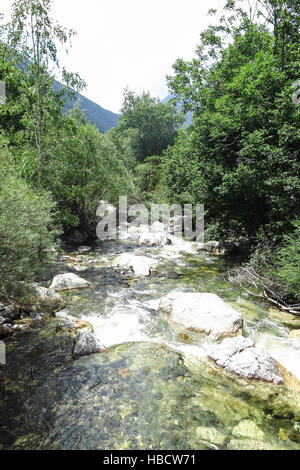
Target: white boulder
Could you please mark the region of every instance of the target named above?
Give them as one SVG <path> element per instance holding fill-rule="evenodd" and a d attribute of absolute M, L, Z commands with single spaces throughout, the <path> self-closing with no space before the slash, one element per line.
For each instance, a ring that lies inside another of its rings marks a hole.
<path fill-rule="evenodd" d="M 208 356 L 227 371 L 251 379 L 255 379 L 278 384 L 282 384 L 283 380 L 275 360 L 265 350 L 255 347 L 253 341 L 250 339 L 240 336 L 235 338 L 226 338 L 218 345 L 211 348 Z"/>
<path fill-rule="evenodd" d="M 151 275 L 151 268 L 155 268 L 158 264 L 156 260 L 152 258 L 143 256 L 136 256 L 129 253 L 124 253 L 114 261 L 114 264 L 120 267 L 127 268 L 131 268 L 136 275 L 147 276 Z"/>
<path fill-rule="evenodd" d="M 170 315 L 170 320 L 185 327 L 186 328 L 198 332 L 202 332 L 215 337 L 220 338 L 228 336 L 232 336 L 240 333 L 243 325 L 242 316 L 215 294 L 207 293 L 198 293 L 170 292 L 167 296 L 162 298 L 159 305 L 159 310 Z"/>
<path fill-rule="evenodd" d="M 55 276 L 51 284 L 50 289 L 52 289 L 56 291 L 57 292 L 69 290 L 78 289 L 88 288 L 92 286 L 92 284 L 84 279 L 75 274 L 71 273 L 66 273 L 68 274 L 63 274 Z"/>

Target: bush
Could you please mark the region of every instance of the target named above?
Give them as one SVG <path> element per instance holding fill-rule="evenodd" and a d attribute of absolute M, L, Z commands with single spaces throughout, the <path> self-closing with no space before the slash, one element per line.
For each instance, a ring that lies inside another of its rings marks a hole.
<path fill-rule="evenodd" d="M 38 278 L 46 268 L 52 264 L 52 255 L 51 250 L 58 232 L 54 225 L 54 205 L 48 193 L 39 193 L 35 191 L 21 178 L 14 172 L 12 163 L 7 149 L 3 145 L 0 149 L 0 179 L 1 183 L 0 192 L 0 263 L 1 267 L 0 288 L 0 300 L 16 299 L 16 296 L 22 293 L 22 287 Z"/>
<path fill-rule="evenodd" d="M 296 299 L 300 299 L 300 218 L 294 222 L 295 230 L 292 234 L 286 235 L 284 236 L 282 248 L 278 252 L 278 269 L 274 273 L 275 277 L 282 282 L 286 294 L 293 296 Z"/>

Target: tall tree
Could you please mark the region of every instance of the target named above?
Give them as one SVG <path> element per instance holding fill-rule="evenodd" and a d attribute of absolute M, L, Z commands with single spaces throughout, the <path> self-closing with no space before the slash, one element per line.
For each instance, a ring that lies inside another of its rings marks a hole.
<path fill-rule="evenodd" d="M 135 130 L 134 147 L 137 160 L 142 161 L 147 157 L 154 155 L 161 155 L 166 148 L 173 143 L 177 132 L 178 126 L 182 123 L 183 119 L 176 107 L 169 103 L 163 103 L 158 99 L 154 98 L 148 93 L 144 93 L 137 95 L 131 91 L 125 89 L 122 111 L 122 116 L 119 121 L 117 132 L 125 133 L 129 131 Z"/>
<path fill-rule="evenodd" d="M 293 84 L 298 78 L 299 68 L 299 32 L 294 27 L 282 36 L 287 13 L 292 25 L 296 24 L 298 5 L 290 0 L 284 2 L 278 1 L 282 8 L 276 8 L 277 29 L 270 28 L 268 22 L 263 21 L 258 8 L 256 10 L 258 17 L 241 12 L 234 1 L 227 1 L 225 13 L 216 25 L 203 32 L 195 59 L 188 62 L 179 59 L 174 66 L 175 74 L 169 78 L 170 90 L 187 109 L 193 111 L 194 120 L 191 127 L 180 134 L 173 148 L 169 149 L 164 166 L 165 179 L 170 199 L 181 202 L 205 203 L 206 207 L 206 220 L 215 230 L 210 236 L 223 237 L 244 235 L 254 237 L 259 230 L 264 229 L 271 238 L 278 239 L 291 229 L 291 220 L 297 216 L 299 209 L 299 130 L 300 108 L 292 102 Z M 263 3 L 276 3 L 270 0 Z"/>
<path fill-rule="evenodd" d="M 35 142 L 38 153 L 38 161 L 37 176 L 39 184 L 41 184 L 44 157 L 43 136 L 47 111 L 47 97 L 53 93 L 53 80 L 49 79 L 48 69 L 50 65 L 55 68 L 59 68 L 59 63 L 57 53 L 57 44 L 59 43 L 66 46 L 75 33 L 73 30 L 68 30 L 55 22 L 50 15 L 52 0 L 15 0 L 12 7 L 11 21 L 3 27 L 4 37 L 9 53 L 19 60 L 21 60 L 21 66 L 26 75 L 34 84 L 34 91 L 28 86 L 27 91 L 30 96 L 33 129 L 34 127 Z M 84 85 L 84 83 L 77 74 L 68 73 L 63 67 L 62 72 L 62 78 L 67 87 L 76 87 L 80 90 Z"/>

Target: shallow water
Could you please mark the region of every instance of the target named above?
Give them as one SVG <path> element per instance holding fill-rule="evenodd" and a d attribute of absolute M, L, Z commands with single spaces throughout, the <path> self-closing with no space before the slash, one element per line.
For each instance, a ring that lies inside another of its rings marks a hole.
<path fill-rule="evenodd" d="M 203 335 L 184 331 L 180 326 L 169 323 L 166 317 L 155 310 L 160 297 L 174 289 L 196 292 L 214 292 L 240 312 L 244 319 L 244 335 L 252 338 L 257 345 L 266 348 L 274 358 L 300 379 L 300 345 L 289 339 L 289 331 L 300 326 L 269 311 L 270 307 L 233 287 L 227 280 L 227 270 L 241 260 L 201 254 L 179 253 L 170 248 L 141 248 L 130 241 L 105 242 L 81 257 L 81 263 L 88 268 L 84 273 L 77 273 L 94 284 L 92 289 L 64 294 L 68 302 L 67 313 L 89 321 L 109 352 L 71 361 L 72 338 L 62 332 L 56 333 L 59 316 L 49 322 L 36 322 L 34 329 L 8 343 L 7 366 L 1 366 L 0 395 L 1 428 L 0 435 L 0 448 L 25 449 L 162 449 L 259 448 L 300 449 L 300 405 L 299 392 L 283 387 L 262 383 L 255 383 L 224 373 L 204 357 L 211 340 Z M 158 275 L 149 277 L 138 277 L 114 267 L 113 260 L 125 250 L 159 259 Z"/>

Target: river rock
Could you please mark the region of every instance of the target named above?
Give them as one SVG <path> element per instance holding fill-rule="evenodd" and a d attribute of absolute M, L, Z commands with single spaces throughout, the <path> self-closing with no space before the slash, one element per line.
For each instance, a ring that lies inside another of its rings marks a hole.
<path fill-rule="evenodd" d="M 216 241 L 208 241 L 210 242 L 203 243 L 199 243 L 197 242 L 193 243 L 193 248 L 196 252 L 205 251 L 211 253 L 216 253 L 220 245 L 220 242 Z"/>
<path fill-rule="evenodd" d="M 252 439 L 263 440 L 265 436 L 265 435 L 259 428 L 254 421 L 250 420 L 242 420 L 239 424 L 234 427 L 232 431 L 232 435 L 236 437 L 244 437 Z"/>
<path fill-rule="evenodd" d="M 292 339 L 298 340 L 300 343 L 300 330 L 292 330 L 291 332 L 290 330 L 289 337 Z"/>
<path fill-rule="evenodd" d="M 226 435 L 223 434 L 214 428 L 210 427 L 197 427 L 196 429 L 196 433 L 197 437 L 201 440 L 207 441 L 214 444 L 219 445 L 223 445 L 226 439 Z"/>
<path fill-rule="evenodd" d="M 278 445 L 280 444 L 275 444 L 253 439 L 232 439 L 228 445 L 228 449 L 231 450 L 258 450 L 262 451 L 273 450 L 279 451 L 277 450 L 288 450 L 283 446 Z"/>
<path fill-rule="evenodd" d="M 4 317 L 12 321 L 19 319 L 22 316 L 18 307 L 12 304 L 7 306 L 6 306 L 3 313 L 2 314 Z"/>
<path fill-rule="evenodd" d="M 66 304 L 65 300 L 58 294 L 51 289 L 48 289 L 37 284 L 31 284 L 30 289 L 26 297 L 26 304 L 24 308 L 30 311 L 34 311 L 39 310 L 43 312 L 51 314 L 65 308 Z"/>
<path fill-rule="evenodd" d="M 159 305 L 159 310 L 164 312 L 170 315 L 170 320 L 183 326 L 188 329 L 198 332 L 202 332 L 212 336 L 220 338 L 228 336 L 232 336 L 240 333 L 243 325 L 243 321 L 240 313 L 236 311 L 215 294 L 207 293 L 198 293 L 170 292 L 167 296 L 162 298 Z"/>
<path fill-rule="evenodd" d="M 13 333 L 13 331 L 11 327 L 5 324 L 1 325 L 0 326 L 0 340 L 4 339 L 12 335 Z"/>
<path fill-rule="evenodd" d="M 215 254 L 226 256 L 234 254 L 239 252 L 240 250 L 239 246 L 229 243 L 222 242 L 216 241 L 208 241 L 210 242 L 202 243 L 193 243 L 193 248 L 195 252 L 205 251 L 210 253 Z"/>
<path fill-rule="evenodd" d="M 73 355 L 74 359 L 78 359 L 78 358 L 83 356 L 92 354 L 99 353 L 106 350 L 106 349 L 98 339 L 86 328 L 80 330 L 74 340 L 74 344 Z"/>
<path fill-rule="evenodd" d="M 63 310 L 65 311 L 60 311 L 57 315 L 57 316 L 61 321 L 61 326 L 65 328 L 71 329 L 76 331 L 85 328 L 92 332 L 93 328 L 91 324 L 87 321 L 80 318 L 78 318 L 70 314 L 67 311 Z"/>
<path fill-rule="evenodd" d="M 136 256 L 129 253 L 123 253 L 122 255 L 115 259 L 114 264 L 120 267 L 129 268 L 133 269 L 133 270 L 136 275 L 149 276 L 151 273 L 151 269 L 157 267 L 158 264 L 156 260 L 152 258 L 143 256 Z"/>
<path fill-rule="evenodd" d="M 270 308 L 269 310 L 269 314 L 273 320 L 274 320 L 286 326 L 296 329 L 300 328 L 300 317 L 293 314 L 286 312 L 282 312 L 284 311 L 274 308 Z"/>
<path fill-rule="evenodd" d="M 215 361 L 219 366 L 223 367 L 226 371 L 251 379 L 259 380 L 279 384 L 283 384 L 284 382 L 277 365 L 274 359 L 269 355 L 267 351 L 254 347 L 253 342 L 251 339 L 240 336 L 235 338 L 226 338 L 218 345 L 211 347 L 208 356 Z"/>
<path fill-rule="evenodd" d="M 50 286 L 50 289 L 52 289 L 58 292 L 69 290 L 89 288 L 93 285 L 92 284 L 84 279 L 75 274 L 71 273 L 66 273 L 68 274 L 63 274 L 55 276 Z"/>
<path fill-rule="evenodd" d="M 138 240 L 140 244 L 144 244 L 152 246 L 163 246 L 168 244 L 169 240 L 167 234 L 164 232 L 160 232 L 154 231 L 156 232 L 147 232 L 143 233 L 140 235 Z"/>
<path fill-rule="evenodd" d="M 82 253 L 86 253 L 90 252 L 92 248 L 88 246 L 80 246 L 77 250 L 80 254 Z"/>

